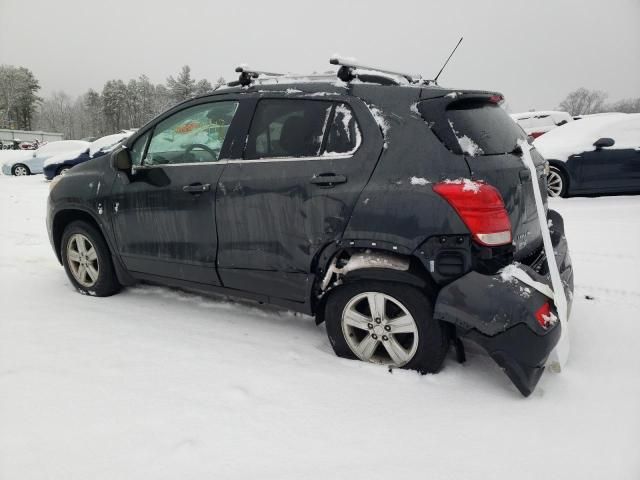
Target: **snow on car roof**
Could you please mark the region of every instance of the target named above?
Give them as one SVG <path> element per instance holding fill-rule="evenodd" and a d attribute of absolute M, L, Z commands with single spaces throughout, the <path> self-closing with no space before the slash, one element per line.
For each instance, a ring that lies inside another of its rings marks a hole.
<path fill-rule="evenodd" d="M 45 152 L 51 154 L 55 152 L 62 153 L 62 152 L 73 151 L 84 147 L 85 148 L 89 146 L 89 142 L 82 141 L 78 140 L 64 140 L 60 141 L 50 142 L 36 150 L 36 152 Z"/>
<path fill-rule="evenodd" d="M 561 111 L 545 110 L 540 111 L 535 111 L 516 113 L 509 115 L 515 120 L 522 120 L 532 118 L 542 118 L 550 116 L 555 120 L 558 119 L 562 120 L 572 118 L 568 112 Z"/>
<path fill-rule="evenodd" d="M 586 151 L 592 151 L 596 148 L 592 144 L 600 138 L 606 137 L 613 138 L 616 143 L 612 148 L 635 148 L 640 147 L 640 114 L 621 114 L 616 114 L 597 116 L 593 116 L 569 123 L 554 129 L 536 139 L 534 145 L 540 154 L 546 159 L 554 159 L 562 161 L 566 161 L 570 155 Z M 634 138 L 636 139 L 634 147 Z"/>

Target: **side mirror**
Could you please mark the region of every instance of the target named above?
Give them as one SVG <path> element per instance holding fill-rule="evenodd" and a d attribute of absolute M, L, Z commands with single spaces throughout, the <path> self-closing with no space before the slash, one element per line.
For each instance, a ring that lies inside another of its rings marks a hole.
<path fill-rule="evenodd" d="M 604 137 L 599 139 L 593 144 L 596 148 L 596 150 L 599 150 L 605 147 L 609 147 L 614 146 L 615 142 L 612 138 Z"/>
<path fill-rule="evenodd" d="M 113 164 L 116 169 L 122 171 L 131 172 L 132 167 L 132 163 L 131 158 L 128 151 L 124 149 L 120 149 L 114 156 Z"/>

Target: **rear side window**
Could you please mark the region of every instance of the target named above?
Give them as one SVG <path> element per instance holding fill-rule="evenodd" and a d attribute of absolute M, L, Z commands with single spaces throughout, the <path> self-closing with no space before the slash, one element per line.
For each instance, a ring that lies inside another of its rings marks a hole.
<path fill-rule="evenodd" d="M 344 154 L 354 152 L 358 147 L 361 141 L 361 134 L 354 115 L 350 107 L 346 104 L 335 104 L 332 124 L 328 136 L 325 149 L 325 154 Z"/>
<path fill-rule="evenodd" d="M 259 102 L 250 128 L 245 151 L 245 159 L 314 157 L 324 155 L 351 153 L 357 149 L 361 140 L 361 135 L 353 112 L 347 104 L 327 101 L 288 99 L 266 99 Z"/>
<path fill-rule="evenodd" d="M 486 101 L 463 101 L 449 103 L 443 112 L 428 108 L 424 102 L 419 106 L 419 110 L 434 132 L 447 148 L 457 153 L 463 153 L 473 156 L 502 154 L 512 152 L 520 139 L 527 141 L 526 135 L 511 117 L 497 104 Z"/>

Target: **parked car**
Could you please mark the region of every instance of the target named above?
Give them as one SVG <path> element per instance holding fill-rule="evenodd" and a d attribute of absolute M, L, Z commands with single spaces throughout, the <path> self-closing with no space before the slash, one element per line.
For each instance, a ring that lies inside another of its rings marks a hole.
<path fill-rule="evenodd" d="M 640 114 L 611 114 L 585 117 L 555 130 L 535 140 L 536 149 L 549 161 L 548 186 L 548 195 L 564 197 L 579 194 L 618 193 L 640 193 Z"/>
<path fill-rule="evenodd" d="M 87 161 L 93 158 L 97 158 L 109 152 L 114 148 L 122 141 L 131 135 L 134 131 L 128 131 L 125 133 L 120 133 L 99 138 L 87 146 L 77 150 L 56 155 L 46 160 L 43 169 L 45 177 L 49 180 L 53 179 L 56 175 L 64 175 L 71 168 L 76 165 Z"/>
<path fill-rule="evenodd" d="M 9 175 L 21 176 L 33 174 L 42 173 L 44 161 L 55 155 L 67 152 L 72 152 L 89 146 L 88 142 L 77 141 L 73 140 L 60 141 L 50 142 L 34 151 L 23 150 L 17 155 L 12 155 L 2 166 L 2 174 Z"/>
<path fill-rule="evenodd" d="M 471 339 L 485 348 L 525 396 L 532 392 L 560 335 L 561 323 L 554 322 L 556 309 L 550 298 L 500 270 L 516 261 L 536 281 L 550 286 L 529 170 L 524 167 L 518 143 L 527 138 L 498 104 L 503 97 L 491 92 L 450 90 L 409 81 L 343 67 L 338 81 L 332 76 L 285 78 L 230 87 L 179 104 L 150 122 L 109 154 L 78 166 L 52 181 L 46 221 L 51 243 L 73 286 L 84 295 L 109 296 L 141 280 L 252 299 L 316 316 L 316 323 L 325 322 L 330 343 L 338 356 L 428 372 L 439 371 L 452 341 L 463 358 L 462 338 Z M 573 290 L 573 275 L 561 215 L 548 211 L 556 257 L 567 292 Z M 544 160 L 533 148 L 532 155 L 538 170 L 535 180 L 545 187 Z"/>
<path fill-rule="evenodd" d="M 535 139 L 559 126 L 563 125 L 574 120 L 569 113 L 561 111 L 534 111 L 512 114 L 511 117 L 524 129 L 527 134 Z"/>

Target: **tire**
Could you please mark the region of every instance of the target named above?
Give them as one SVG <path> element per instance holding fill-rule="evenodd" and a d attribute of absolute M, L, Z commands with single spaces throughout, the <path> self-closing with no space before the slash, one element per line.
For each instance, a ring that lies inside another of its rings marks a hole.
<path fill-rule="evenodd" d="M 355 359 L 397 367 L 416 370 L 422 373 L 437 373 L 441 368 L 449 347 L 449 336 L 445 326 L 440 322 L 433 319 L 433 304 L 425 293 L 412 286 L 399 283 L 363 280 L 338 287 L 332 291 L 325 305 L 325 320 L 328 337 L 336 354 L 342 358 Z M 370 298 L 374 303 L 383 299 L 385 314 L 380 318 L 371 317 Z M 417 335 L 417 341 L 414 333 L 400 332 L 393 334 L 395 328 L 407 331 L 414 328 Z M 409 327 L 409 320 L 406 313 L 411 317 L 413 327 Z M 403 348 L 401 352 L 396 349 L 398 345 Z M 401 318 L 403 323 L 394 323 Z M 366 356 L 371 350 L 373 355 Z M 395 359 L 390 355 L 393 350 Z M 376 347 L 370 346 L 375 341 Z M 353 324 L 361 325 L 356 328 Z"/>
<path fill-rule="evenodd" d="M 547 190 L 548 196 L 553 197 L 567 197 L 567 191 L 568 183 L 566 174 L 558 167 L 551 165 L 549 168 L 549 172 L 547 176 Z"/>
<path fill-rule="evenodd" d="M 56 176 L 61 175 L 66 175 L 71 168 L 72 167 L 64 166 L 60 168 L 59 168 L 57 172 L 56 171 Z"/>
<path fill-rule="evenodd" d="M 17 176 L 28 176 L 31 174 L 30 169 L 25 165 L 20 163 L 13 166 L 11 171 L 12 175 Z"/>
<path fill-rule="evenodd" d="M 73 285 L 80 293 L 100 297 L 110 296 L 118 292 L 121 288 L 116 276 L 111 257 L 110 251 L 101 233 L 92 225 L 83 221 L 76 221 L 69 224 L 63 232 L 61 244 L 61 256 L 66 273 Z M 85 252 L 83 255 L 81 244 L 83 244 Z"/>

